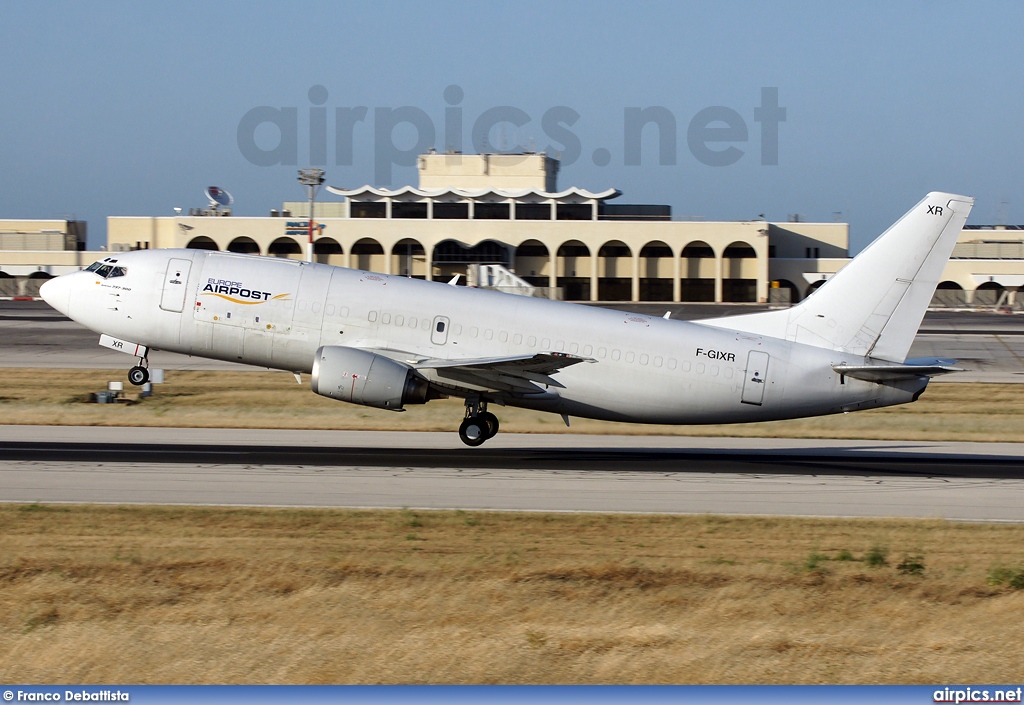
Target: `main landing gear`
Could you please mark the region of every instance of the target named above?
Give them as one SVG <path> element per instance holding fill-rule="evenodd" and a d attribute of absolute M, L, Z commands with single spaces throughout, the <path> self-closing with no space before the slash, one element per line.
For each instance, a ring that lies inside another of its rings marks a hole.
<path fill-rule="evenodd" d="M 468 398 L 465 403 L 466 407 L 466 415 L 459 429 L 460 439 L 467 445 L 475 447 L 480 445 L 497 434 L 499 427 L 499 421 L 495 415 L 487 411 L 487 402 L 479 398 Z"/>
<path fill-rule="evenodd" d="M 128 375 L 128 379 L 130 383 L 136 386 L 141 386 L 145 384 L 149 381 L 149 373 L 147 368 L 148 364 L 148 350 L 147 354 L 139 359 L 139 364 L 130 368 Z"/>

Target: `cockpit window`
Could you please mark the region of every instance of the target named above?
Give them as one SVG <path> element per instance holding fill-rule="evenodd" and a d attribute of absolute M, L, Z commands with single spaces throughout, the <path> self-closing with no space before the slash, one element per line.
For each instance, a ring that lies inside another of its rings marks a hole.
<path fill-rule="evenodd" d="M 100 278 L 112 278 L 125 276 L 127 272 L 127 268 L 122 266 L 115 266 L 112 264 L 118 260 L 107 259 L 107 260 L 95 262 L 86 269 L 86 271 L 95 272 Z"/>

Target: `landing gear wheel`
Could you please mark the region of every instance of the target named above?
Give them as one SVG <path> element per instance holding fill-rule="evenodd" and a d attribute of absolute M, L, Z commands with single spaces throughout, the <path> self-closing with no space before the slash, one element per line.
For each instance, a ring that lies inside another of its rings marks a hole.
<path fill-rule="evenodd" d="M 136 386 L 143 386 L 149 379 L 149 374 L 146 368 L 139 366 L 133 366 L 128 373 L 128 379 L 130 383 Z"/>
<path fill-rule="evenodd" d="M 473 447 L 479 446 L 485 442 L 489 437 L 489 425 L 478 416 L 465 418 L 459 427 L 459 435 L 461 440 L 467 445 Z"/>
<path fill-rule="evenodd" d="M 497 417 L 493 414 L 489 412 L 483 412 L 476 418 L 486 424 L 488 430 L 487 435 L 487 439 L 494 437 L 497 433 L 499 429 L 499 422 Z"/>

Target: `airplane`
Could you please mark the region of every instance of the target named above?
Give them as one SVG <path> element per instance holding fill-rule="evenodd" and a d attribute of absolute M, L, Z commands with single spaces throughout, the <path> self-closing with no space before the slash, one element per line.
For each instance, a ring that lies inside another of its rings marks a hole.
<path fill-rule="evenodd" d="M 945 266 L 975 199 L 933 191 L 809 297 L 790 308 L 689 322 L 287 259 L 204 250 L 160 249 L 113 253 L 81 271 L 48 280 L 39 291 L 48 305 L 101 335 L 99 343 L 139 358 L 127 377 L 136 386 L 148 381 L 148 352 L 160 350 L 311 375 L 311 391 L 333 399 L 394 411 L 451 395 L 465 400 L 465 415 L 458 432 L 465 445 L 479 446 L 498 432 L 499 422 L 489 405 L 521 407 L 577 417 L 650 424 L 723 424 L 799 418 L 895 405 L 918 400 L 932 376 L 958 371 L 951 359 L 905 359 Z"/>

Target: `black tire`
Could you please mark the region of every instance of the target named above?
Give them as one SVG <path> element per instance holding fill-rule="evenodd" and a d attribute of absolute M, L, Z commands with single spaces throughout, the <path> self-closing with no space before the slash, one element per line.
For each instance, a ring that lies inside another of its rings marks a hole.
<path fill-rule="evenodd" d="M 148 382 L 149 378 L 149 374 L 147 369 L 140 366 L 133 366 L 128 373 L 128 379 L 130 383 L 136 386 L 141 386 Z"/>
<path fill-rule="evenodd" d="M 462 442 L 471 447 L 477 447 L 484 443 L 489 437 L 487 434 L 489 430 L 488 425 L 478 417 L 471 417 L 463 420 L 459 429 L 459 435 Z"/>
<path fill-rule="evenodd" d="M 489 412 L 482 412 L 477 418 L 487 424 L 488 430 L 488 439 L 493 438 L 498 433 L 499 427 L 499 420 L 495 415 Z"/>

